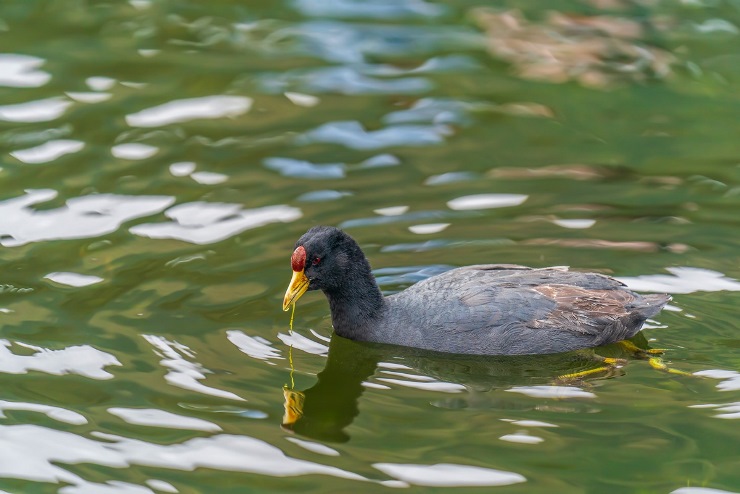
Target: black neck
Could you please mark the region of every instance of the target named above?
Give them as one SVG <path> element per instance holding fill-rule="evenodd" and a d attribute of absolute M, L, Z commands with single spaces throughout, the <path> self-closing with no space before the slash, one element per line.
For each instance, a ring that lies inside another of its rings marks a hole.
<path fill-rule="evenodd" d="M 369 265 L 366 261 L 356 268 L 343 287 L 335 290 L 323 290 L 329 302 L 332 318 L 332 322 L 335 332 L 341 336 L 355 340 L 368 340 L 368 328 L 373 327 L 373 322 L 380 317 L 385 307 L 385 300 L 370 270 Z"/>

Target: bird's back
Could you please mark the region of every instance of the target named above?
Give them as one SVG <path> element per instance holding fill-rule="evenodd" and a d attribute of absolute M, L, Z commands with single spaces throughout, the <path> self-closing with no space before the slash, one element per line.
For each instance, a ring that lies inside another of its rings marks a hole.
<path fill-rule="evenodd" d="M 667 295 L 640 295 L 630 291 L 619 281 L 601 274 L 573 272 L 563 267 L 536 269 L 513 265 L 476 265 L 452 270 L 420 282 L 404 291 L 387 298 L 387 309 L 383 315 L 383 321 L 366 335 L 369 340 L 455 353 L 476 354 L 517 354 L 552 353 L 596 346 L 626 339 L 637 333 L 646 319 L 659 312 L 670 299 Z"/>

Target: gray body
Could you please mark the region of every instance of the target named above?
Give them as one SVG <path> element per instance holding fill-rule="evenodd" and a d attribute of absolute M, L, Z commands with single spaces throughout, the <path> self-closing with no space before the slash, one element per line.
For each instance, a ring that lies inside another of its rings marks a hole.
<path fill-rule="evenodd" d="M 420 282 L 397 294 L 384 298 L 383 308 L 362 324 L 349 327 L 344 324 L 340 313 L 333 319 L 335 330 L 338 334 L 352 339 L 402 345 L 445 352 L 467 354 L 531 354 L 554 353 L 602 345 L 630 338 L 638 332 L 647 318 L 657 314 L 670 299 L 667 295 L 639 295 L 626 289 L 622 283 L 610 277 L 593 273 L 570 272 L 565 268 L 548 268 L 538 269 L 509 265 L 475 265 L 452 270 Z"/>

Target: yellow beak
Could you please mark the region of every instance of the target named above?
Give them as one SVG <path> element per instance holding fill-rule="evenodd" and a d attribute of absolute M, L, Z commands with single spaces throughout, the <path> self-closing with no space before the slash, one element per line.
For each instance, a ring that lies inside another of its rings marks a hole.
<path fill-rule="evenodd" d="M 285 294 L 283 304 L 283 310 L 287 311 L 291 305 L 295 303 L 308 289 L 309 283 L 309 279 L 305 276 L 304 271 L 294 271 L 288 288 Z"/>

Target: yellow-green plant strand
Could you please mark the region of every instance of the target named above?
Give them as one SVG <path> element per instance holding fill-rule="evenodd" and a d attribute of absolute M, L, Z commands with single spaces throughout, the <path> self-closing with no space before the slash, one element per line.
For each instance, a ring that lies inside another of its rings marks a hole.
<path fill-rule="evenodd" d="M 292 344 L 289 348 L 289 356 L 290 374 L 290 378 L 291 384 L 290 388 L 291 390 L 295 388 L 294 379 L 294 363 L 293 365 L 292 351 L 293 349 Z"/>

